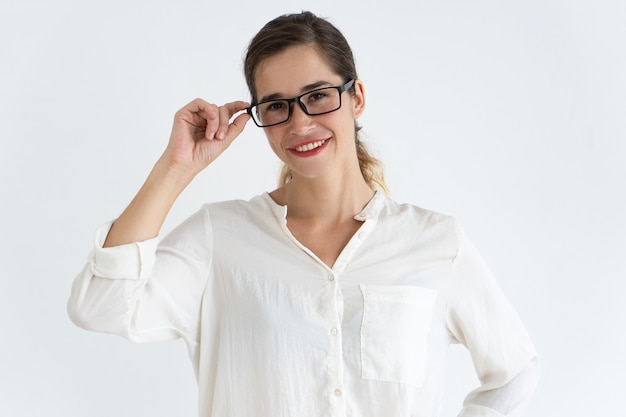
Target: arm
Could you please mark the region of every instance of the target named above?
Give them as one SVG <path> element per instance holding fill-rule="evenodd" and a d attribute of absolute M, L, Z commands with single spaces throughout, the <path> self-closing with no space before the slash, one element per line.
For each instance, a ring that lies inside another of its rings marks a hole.
<path fill-rule="evenodd" d="M 169 143 L 165 151 L 154 167 L 141 189 L 126 209 L 114 223 L 107 236 L 104 247 L 108 247 L 146 240 L 157 236 L 166 217 L 178 196 L 196 175 L 220 155 L 242 131 L 249 117 L 246 113 L 240 115 L 229 125 L 229 120 L 236 113 L 246 108 L 248 104 L 243 102 L 235 102 L 219 107 L 199 99 L 196 99 L 176 113 L 173 127 Z"/>
<path fill-rule="evenodd" d="M 207 213 L 199 212 L 180 226 L 167 237 L 157 251 L 157 236 L 165 218 L 176 198 L 195 176 L 225 150 L 242 131 L 249 116 L 244 114 L 238 116 L 229 125 L 229 119 L 237 112 L 245 108 L 247 104 L 242 102 L 229 103 L 221 108 L 198 99 L 177 112 L 169 144 L 141 189 L 128 207 L 115 222 L 98 229 L 93 249 L 87 264 L 75 279 L 68 305 L 68 312 L 72 321 L 81 327 L 94 331 L 117 334 L 135 341 L 163 340 L 181 337 L 194 338 L 194 308 L 199 305 L 199 297 L 207 269 L 207 258 L 211 253 L 210 226 Z"/>
<path fill-rule="evenodd" d="M 452 295 L 447 314 L 448 328 L 454 341 L 459 342 L 467 347 L 471 355 L 481 385 L 467 396 L 459 417 L 519 417 L 531 397 L 539 379 L 540 369 L 538 356 L 523 324 L 512 306 L 503 294 L 488 268 L 476 250 L 461 233 L 459 249 L 453 265 Z"/>

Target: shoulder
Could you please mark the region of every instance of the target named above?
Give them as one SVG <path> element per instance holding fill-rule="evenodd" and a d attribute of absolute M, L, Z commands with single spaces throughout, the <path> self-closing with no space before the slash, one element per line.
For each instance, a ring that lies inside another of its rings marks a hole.
<path fill-rule="evenodd" d="M 454 235 L 459 234 L 459 227 L 457 219 L 450 215 L 428 209 L 409 203 L 399 203 L 390 198 L 386 198 L 379 218 L 384 221 L 408 227 L 417 232 L 423 233 L 427 232 L 438 233 L 448 233 Z"/>
<path fill-rule="evenodd" d="M 218 241 L 222 246 L 226 242 L 238 242 L 247 241 L 256 237 L 261 225 L 273 223 L 267 220 L 273 211 L 261 194 L 249 200 L 233 200 L 207 203 L 202 206 L 166 235 L 161 242 L 161 248 L 169 247 L 177 249 L 191 256 L 202 257 L 213 252 Z"/>
<path fill-rule="evenodd" d="M 235 224 L 240 228 L 245 227 L 246 223 L 259 223 L 259 217 L 265 216 L 271 211 L 261 195 L 248 200 L 232 200 L 207 203 L 203 205 L 194 213 L 188 217 L 181 223 L 168 235 L 167 239 L 172 240 L 186 240 L 188 241 L 205 239 L 217 230 L 226 229 L 232 229 Z"/>
<path fill-rule="evenodd" d="M 462 238 L 462 232 L 456 217 L 408 203 L 399 203 L 387 197 L 379 216 L 379 231 L 386 235 L 388 240 L 400 241 L 409 248 L 424 253 L 434 254 L 449 259 L 454 259 L 459 249 Z"/>
<path fill-rule="evenodd" d="M 263 233 L 274 233 L 280 218 L 283 214 L 284 208 L 273 202 L 266 192 L 247 200 L 230 200 L 205 204 L 200 211 L 206 220 L 209 229 L 214 239 L 223 239 L 232 240 L 241 239 L 248 240 Z"/>
<path fill-rule="evenodd" d="M 239 219 L 244 220 L 251 217 L 264 216 L 271 212 L 272 208 L 266 198 L 265 194 L 260 194 L 248 200 L 239 199 L 208 203 L 204 204 L 199 211 L 200 215 L 208 217 L 212 222 L 221 220 L 232 219 Z"/>

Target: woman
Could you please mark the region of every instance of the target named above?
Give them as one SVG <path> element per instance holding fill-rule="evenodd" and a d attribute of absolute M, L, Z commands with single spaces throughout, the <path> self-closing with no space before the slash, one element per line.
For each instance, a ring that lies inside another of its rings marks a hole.
<path fill-rule="evenodd" d="M 169 144 L 134 200 L 113 224 L 100 227 L 89 263 L 75 281 L 68 307 L 73 322 L 87 329 L 117 334 L 137 342 L 184 338 L 200 385 L 200 416 L 438 416 L 440 406 L 448 344 L 461 342 L 468 348 L 482 384 L 465 399 L 460 416 L 517 416 L 527 401 L 538 378 L 538 358 L 522 324 L 480 258 L 453 219 L 410 205 L 400 205 L 385 196 L 380 163 L 370 156 L 357 138 L 357 120 L 366 107 L 363 83 L 358 79 L 350 47 L 336 27 L 308 12 L 273 19 L 252 39 L 244 64 L 253 105 L 238 101 L 219 106 L 197 99 L 177 112 Z M 179 193 L 240 134 L 250 119 L 264 130 L 272 149 L 285 165 L 280 188 L 249 200 L 207 204 L 156 245 L 163 221 Z"/>

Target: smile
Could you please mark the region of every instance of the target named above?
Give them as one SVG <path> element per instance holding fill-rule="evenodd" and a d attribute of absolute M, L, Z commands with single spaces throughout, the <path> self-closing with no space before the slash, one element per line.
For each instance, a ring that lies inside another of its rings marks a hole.
<path fill-rule="evenodd" d="M 313 150 L 322 146 L 327 142 L 327 138 L 326 140 L 321 140 L 302 145 L 298 146 L 294 148 L 293 149 L 298 152 L 305 152 Z"/>

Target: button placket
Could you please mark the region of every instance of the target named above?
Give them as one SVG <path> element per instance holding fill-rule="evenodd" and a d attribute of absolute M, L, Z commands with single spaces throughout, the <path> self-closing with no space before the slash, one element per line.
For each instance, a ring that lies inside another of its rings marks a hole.
<path fill-rule="evenodd" d="M 341 325 L 343 313 L 343 296 L 339 282 L 341 270 L 332 269 L 334 270 L 326 270 L 324 275 L 328 283 L 327 294 L 333 298 L 329 302 L 330 311 L 328 309 L 327 322 L 328 328 L 327 332 L 328 342 L 328 376 L 327 385 L 329 397 L 331 404 L 330 415 L 334 417 L 345 417 L 345 397 L 343 394 L 344 373 Z"/>

